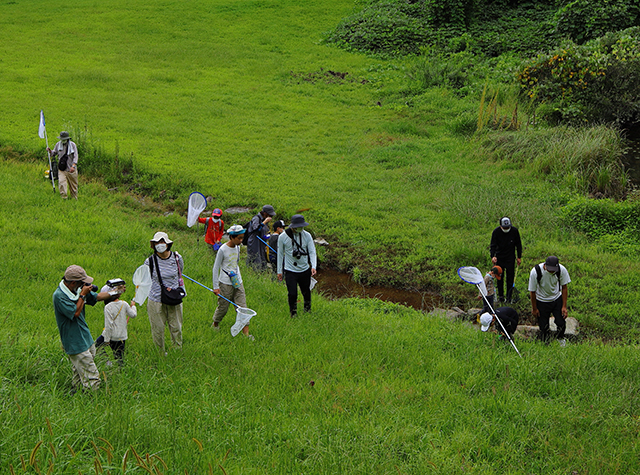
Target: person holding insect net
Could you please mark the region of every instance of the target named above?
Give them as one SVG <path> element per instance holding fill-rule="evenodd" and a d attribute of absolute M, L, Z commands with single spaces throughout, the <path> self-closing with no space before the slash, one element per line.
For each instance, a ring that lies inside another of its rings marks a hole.
<path fill-rule="evenodd" d="M 221 245 L 221 241 L 224 233 L 224 222 L 221 218 L 222 214 L 222 209 L 217 208 L 212 211 L 211 217 L 203 218 L 199 217 L 197 222 L 205 224 L 205 242 L 211 247 L 214 252 L 218 251 Z"/>
<path fill-rule="evenodd" d="M 495 309 L 495 313 L 490 313 L 490 311 L 483 313 L 480 318 L 481 329 L 484 333 L 489 330 L 489 328 L 496 318 L 500 320 L 501 325 L 496 325 L 494 326 L 496 333 L 500 334 L 502 340 L 506 340 L 507 336 L 504 334 L 503 327 L 511 339 L 517 328 L 519 321 L 519 315 L 515 309 L 508 307 L 500 307 Z"/>
<path fill-rule="evenodd" d="M 148 299 L 147 308 L 153 341 L 166 357 L 165 346 L 165 325 L 169 328 L 172 341 L 175 348 L 182 348 L 183 305 L 182 300 L 186 295 L 182 275 L 184 268 L 184 261 L 180 254 L 171 250 L 173 243 L 165 232 L 157 232 L 150 241 L 150 246 L 154 251 L 152 255 L 145 260 L 144 265 L 148 266 L 151 274 L 151 287 Z"/>
<path fill-rule="evenodd" d="M 278 240 L 277 259 L 277 274 L 279 282 L 283 280 L 283 272 L 288 292 L 288 300 L 291 318 L 295 318 L 297 314 L 297 289 L 299 285 L 304 301 L 304 311 L 308 313 L 311 309 L 311 277 L 316 275 L 317 258 L 315 245 L 311 234 L 303 229 L 308 224 L 302 215 L 297 214 L 292 216 L 290 225 L 286 231 L 280 235 Z"/>
<path fill-rule="evenodd" d="M 217 306 L 213 318 L 213 328 L 219 332 L 219 325 L 229 309 L 230 301 L 241 307 L 246 307 L 246 296 L 239 267 L 240 249 L 246 229 L 237 224 L 230 227 L 228 231 L 229 239 L 226 243 L 221 246 L 216 255 L 216 259 L 213 268 L 213 291 L 218 297 Z M 245 325 L 242 329 L 243 334 L 251 340 L 254 340 L 254 336 L 249 334 L 249 325 Z"/>
<path fill-rule="evenodd" d="M 63 199 L 67 199 L 68 191 L 72 198 L 78 199 L 78 173 L 77 169 L 78 163 L 78 150 L 76 144 L 71 140 L 68 132 L 62 131 L 59 136 L 60 141 L 56 143 L 53 150 L 47 147 L 47 151 L 51 157 L 58 160 L 57 168 L 58 172 L 59 188 L 60 194 Z"/>
<path fill-rule="evenodd" d="M 252 267 L 255 271 L 260 272 L 265 270 L 268 266 L 266 251 L 266 246 L 264 242 L 264 236 L 269 232 L 269 223 L 276 214 L 272 205 L 264 205 L 261 211 L 256 215 L 252 219 L 247 225 L 245 238 L 243 242 L 247 247 L 247 264 Z"/>
<path fill-rule="evenodd" d="M 522 245 L 519 230 L 513 226 L 509 217 L 504 217 L 499 220 L 499 225 L 492 233 L 490 247 L 491 261 L 494 266 L 500 266 L 503 271 L 503 279 L 497 281 L 498 299 L 499 302 L 505 302 L 504 284 L 506 279 L 507 292 L 506 295 L 506 302 L 511 302 L 514 283 L 515 264 L 520 265 L 522 256 Z"/>

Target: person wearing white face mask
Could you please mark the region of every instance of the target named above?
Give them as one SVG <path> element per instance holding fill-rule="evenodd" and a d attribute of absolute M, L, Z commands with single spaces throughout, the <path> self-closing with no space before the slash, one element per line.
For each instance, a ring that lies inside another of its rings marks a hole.
<path fill-rule="evenodd" d="M 503 278 L 497 282 L 498 292 L 498 302 L 505 302 L 504 283 L 506 279 L 507 288 L 506 301 L 510 303 L 514 280 L 514 276 L 516 261 L 518 266 L 521 264 L 522 250 L 522 245 L 520 235 L 518 229 L 512 225 L 510 218 L 504 217 L 499 220 L 499 226 L 493 230 L 490 245 L 490 253 L 493 266 L 500 266 L 503 271 Z"/>
<path fill-rule="evenodd" d="M 221 218 L 222 214 L 222 209 L 215 208 L 212 212 L 210 217 L 205 218 L 199 217 L 197 222 L 205 224 L 205 241 L 214 251 L 218 251 L 221 245 L 221 241 L 224 234 L 224 222 Z"/>
<path fill-rule="evenodd" d="M 183 306 L 181 300 L 186 294 L 182 277 L 184 265 L 182 256 L 176 252 L 172 252 L 171 248 L 173 243 L 165 232 L 157 232 L 149 243 L 154 251 L 153 255 L 145 259 L 145 265 L 149 266 L 152 280 L 147 307 L 153 340 L 160 350 L 164 353 L 165 345 L 165 325 L 169 329 L 173 345 L 177 348 L 182 348 Z M 179 299 L 171 301 L 167 300 L 167 293 L 179 293 Z"/>
<path fill-rule="evenodd" d="M 290 227 L 278 237 L 277 263 L 277 275 L 279 281 L 285 280 L 288 292 L 288 300 L 291 318 L 295 318 L 297 314 L 297 290 L 299 285 L 304 301 L 304 310 L 308 313 L 311 309 L 311 277 L 316 275 L 317 258 L 314 241 L 310 233 L 302 229 L 308 225 L 302 215 L 292 215 Z"/>

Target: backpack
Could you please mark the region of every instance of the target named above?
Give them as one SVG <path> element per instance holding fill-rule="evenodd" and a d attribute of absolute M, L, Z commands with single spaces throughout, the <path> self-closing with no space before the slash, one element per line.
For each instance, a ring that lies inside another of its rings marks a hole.
<path fill-rule="evenodd" d="M 540 284 L 542 277 L 542 271 L 541 267 L 538 263 L 535 267 L 538 285 Z M 560 283 L 561 270 L 560 268 L 553 274 L 557 277 L 559 288 L 560 291 L 562 289 L 562 285 Z"/>
<path fill-rule="evenodd" d="M 64 155 L 61 157 L 59 157 L 58 165 L 58 169 L 62 171 L 66 171 L 68 167 L 68 155 L 69 143 L 67 143 L 65 147 Z"/>
<path fill-rule="evenodd" d="M 244 234 L 243 235 L 243 239 L 242 244 L 246 246 L 248 245 L 248 241 L 250 233 L 248 231 L 250 225 L 252 220 L 249 221 L 242 227 L 246 230 Z"/>

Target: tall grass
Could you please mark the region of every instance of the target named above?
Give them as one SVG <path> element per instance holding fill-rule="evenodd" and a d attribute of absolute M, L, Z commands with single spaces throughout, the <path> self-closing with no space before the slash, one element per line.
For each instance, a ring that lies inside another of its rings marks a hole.
<path fill-rule="evenodd" d="M 621 160 L 625 147 L 624 140 L 617 130 L 605 126 L 579 128 L 561 128 L 526 130 L 515 133 L 498 133 L 487 136 L 481 142 L 485 149 L 497 158 L 519 163 L 530 163 L 536 173 L 556 182 L 561 187 L 573 192 L 617 198 L 624 198 L 630 189 L 630 182 Z"/>
<path fill-rule="evenodd" d="M 196 230 L 176 227 L 177 217 L 130 204 L 130 197 L 93 183 L 84 183 L 79 203 L 62 201 L 52 193 L 33 192 L 44 179 L 39 165 L 1 161 L 0 166 L 0 199 L 8 205 L 1 219 L 6 253 L 0 281 L 7 297 L 0 304 L 0 470 L 4 473 L 298 473 L 538 473 L 635 473 L 638 467 L 635 433 L 638 429 L 638 352 L 635 346 L 600 345 L 596 340 L 563 348 L 517 339 L 522 358 L 491 334 L 395 305 L 368 299 L 331 302 L 314 295 L 313 311 L 293 321 L 288 315 L 286 289 L 267 275 L 256 275 L 241 264 L 250 307 L 258 312 L 250 327 L 257 341 L 230 337 L 231 313 L 223 320 L 221 333 L 210 328 L 214 305 L 210 292 L 190 284 L 185 302 L 184 347 L 163 358 L 152 344 L 145 306 L 130 323 L 124 368 L 106 367 L 106 355 L 97 359 L 104 386 L 96 393 L 70 395 L 71 368 L 61 349 L 50 298 L 67 264 L 81 264 L 100 283 L 117 276 L 128 280 L 150 251 L 147 242 L 156 230 L 166 229 L 185 260 L 185 273 L 207 284 L 214 259 L 210 250 L 196 240 Z M 87 321 L 95 337 L 103 330 L 102 304 L 87 309 Z M 571 271 L 585 275 L 602 267 L 578 269 L 575 262 Z M 607 291 L 621 281 L 622 274 L 617 281 L 599 279 Z"/>

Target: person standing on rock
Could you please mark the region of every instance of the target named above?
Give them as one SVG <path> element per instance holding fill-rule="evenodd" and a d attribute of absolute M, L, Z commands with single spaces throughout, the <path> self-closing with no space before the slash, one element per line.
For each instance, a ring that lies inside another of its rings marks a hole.
<path fill-rule="evenodd" d="M 514 282 L 515 265 L 521 265 L 522 249 L 522 245 L 520 235 L 518 229 L 512 225 L 510 218 L 504 217 L 500 219 L 499 225 L 492 233 L 490 248 L 491 259 L 494 266 L 500 266 L 503 271 L 503 279 L 498 280 L 498 302 L 505 302 L 504 284 L 505 280 L 507 286 L 506 301 L 511 303 L 511 298 Z"/>
<path fill-rule="evenodd" d="M 554 316 L 557 329 L 557 338 L 563 347 L 566 343 L 565 339 L 566 319 L 568 314 L 567 305 L 568 292 L 567 285 L 571 280 L 567 269 L 559 263 L 558 256 L 548 256 L 546 261 L 535 266 L 530 272 L 528 288 L 530 295 L 533 316 L 537 318 L 540 332 L 539 336 L 542 341 L 549 342 L 549 323 L 550 315 Z"/>

